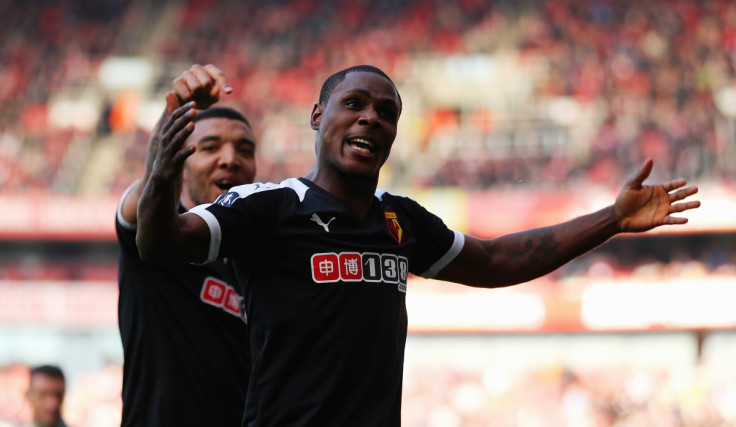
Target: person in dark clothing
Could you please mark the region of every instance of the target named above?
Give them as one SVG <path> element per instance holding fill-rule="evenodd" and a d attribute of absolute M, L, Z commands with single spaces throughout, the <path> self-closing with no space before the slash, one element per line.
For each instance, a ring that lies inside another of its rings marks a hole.
<path fill-rule="evenodd" d="M 140 200 L 137 242 L 142 259 L 165 265 L 186 262 L 208 263 L 223 258 L 231 259 L 244 290 L 253 363 L 243 425 L 252 426 L 395 426 L 400 425 L 402 377 L 407 325 L 405 301 L 409 274 L 477 287 L 494 288 L 526 282 L 552 271 L 621 233 L 641 232 L 663 225 L 684 224 L 688 219 L 670 215 L 699 207 L 699 201 L 682 201 L 698 191 L 679 179 L 659 185 L 643 185 L 653 166 L 651 159 L 625 184 L 614 203 L 604 209 L 555 225 L 484 239 L 450 230 L 440 219 L 409 198 L 377 190 L 379 174 L 395 140 L 403 103 L 393 82 L 383 71 L 367 64 L 339 71 L 326 80 L 309 119 L 315 133 L 316 165 L 305 177 L 287 179 L 280 183 L 256 183 L 234 187 L 212 203 L 200 205 L 181 215 L 173 202 L 176 185 L 186 158 L 197 152 L 185 139 L 197 130 L 195 105 L 178 108 L 164 127 L 162 147 Z"/>
<path fill-rule="evenodd" d="M 137 212 L 138 199 L 152 169 L 161 136 L 161 127 L 176 108 L 192 100 L 200 100 L 200 108 L 206 108 L 196 117 L 197 131 L 189 135 L 187 142 L 197 147 L 197 153 L 186 158 L 173 202 L 182 213 L 200 204 L 212 201 L 232 186 L 252 182 L 256 172 L 255 154 L 256 142 L 249 121 L 235 109 L 211 105 L 231 89 L 222 85 L 220 70 L 211 65 L 195 65 L 175 79 L 173 91 L 166 96 L 167 107 L 151 136 L 144 175 L 126 190 L 118 207 L 116 227 L 120 250 L 119 273 L 119 327 L 124 350 L 123 403 L 122 426 L 218 426 L 239 425 L 243 415 L 250 365 L 246 341 L 246 317 L 241 308 L 242 293 L 237 287 L 231 263 L 226 259 L 204 265 L 183 264 L 169 267 L 158 266 L 140 260 L 135 242 L 138 217 Z"/>
<path fill-rule="evenodd" d="M 66 390 L 66 381 L 64 373 L 58 366 L 52 365 L 41 365 L 30 369 L 29 387 L 26 394 L 26 397 L 31 407 L 33 419 L 33 427 L 65 427 L 67 426 L 62 417 L 62 408 Z"/>

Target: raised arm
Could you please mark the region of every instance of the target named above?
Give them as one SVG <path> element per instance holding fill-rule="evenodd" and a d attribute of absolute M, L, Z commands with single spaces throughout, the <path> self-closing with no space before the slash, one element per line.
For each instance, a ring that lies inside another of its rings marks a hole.
<path fill-rule="evenodd" d="M 500 287 L 523 283 L 546 274 L 600 245 L 618 233 L 631 232 L 643 232 L 662 225 L 686 224 L 687 219 L 670 215 L 699 207 L 700 201 L 688 201 L 676 203 L 696 193 L 698 189 L 694 186 L 686 187 L 685 179 L 678 179 L 659 185 L 643 185 L 652 170 L 653 161 L 649 158 L 637 174 L 628 180 L 618 196 L 614 204 L 598 211 L 560 224 L 510 234 L 487 240 L 466 236 L 465 246 L 459 255 L 438 274 L 436 278 L 481 287 Z"/>
<path fill-rule="evenodd" d="M 140 196 L 144 186 L 150 176 L 154 160 L 155 160 L 161 137 L 161 130 L 166 121 L 174 109 L 178 108 L 178 103 L 175 95 L 171 94 L 166 97 L 166 106 L 164 111 L 152 130 L 149 136 L 144 168 L 143 175 L 133 182 L 125 193 L 123 200 L 121 201 L 120 212 L 125 221 L 131 224 L 137 224 L 137 207 Z"/>
<path fill-rule="evenodd" d="M 222 71 L 214 65 L 209 64 L 204 66 L 195 64 L 176 78 L 173 82 L 173 90 L 166 95 L 166 106 L 161 116 L 151 132 L 149 139 L 143 175 L 132 183 L 121 202 L 120 211 L 124 220 L 131 224 L 136 224 L 138 220 L 137 215 L 138 204 L 143 188 L 150 177 L 153 165 L 159 146 L 163 127 L 174 110 L 192 100 L 196 102 L 198 108 L 203 109 L 207 108 L 218 101 L 222 92 L 228 94 L 232 92 L 230 84 Z"/>
<path fill-rule="evenodd" d="M 197 150 L 194 145 L 186 146 L 186 140 L 194 129 L 195 108 L 207 108 L 219 100 L 221 92 L 231 93 L 232 89 L 221 70 L 213 65 L 195 65 L 174 80 L 174 90 L 166 95 L 167 105 L 177 104 L 181 106 L 172 112 L 161 129 L 158 149 L 147 180 L 137 203 L 137 214 L 138 226 L 136 241 L 141 259 L 148 262 L 168 265 L 203 261 L 207 258 L 209 243 L 209 230 L 205 222 L 199 216 L 191 214 L 178 214 L 182 174 L 185 160 Z"/>
<path fill-rule="evenodd" d="M 195 152 L 195 146 L 185 146 L 186 139 L 194 129 L 195 103 L 192 101 L 174 111 L 162 128 L 160 144 L 151 172 L 140 197 L 137 210 L 138 226 L 136 240 L 141 260 L 157 264 L 178 264 L 202 261 L 207 257 L 209 238 L 209 230 L 205 222 L 198 215 L 188 214 L 178 214 L 178 209 L 182 172 L 186 158 Z"/>

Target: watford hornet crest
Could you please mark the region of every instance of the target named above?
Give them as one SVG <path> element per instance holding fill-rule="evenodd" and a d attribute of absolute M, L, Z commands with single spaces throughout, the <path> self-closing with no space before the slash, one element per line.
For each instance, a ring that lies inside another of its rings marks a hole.
<path fill-rule="evenodd" d="M 397 241 L 400 245 L 402 240 L 403 235 L 403 231 L 397 217 L 396 213 L 392 211 L 384 211 L 385 217 L 387 221 L 388 229 L 393 238 Z"/>

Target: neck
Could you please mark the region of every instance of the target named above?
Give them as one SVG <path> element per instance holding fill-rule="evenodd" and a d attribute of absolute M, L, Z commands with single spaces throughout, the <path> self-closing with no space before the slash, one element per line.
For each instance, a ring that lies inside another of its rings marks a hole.
<path fill-rule="evenodd" d="M 350 176 L 331 177 L 329 178 L 320 173 L 320 170 L 314 170 L 304 177 L 309 179 L 315 184 L 344 202 L 352 209 L 359 218 L 365 218 L 373 202 L 373 198 L 377 187 L 377 178 L 366 178 Z"/>

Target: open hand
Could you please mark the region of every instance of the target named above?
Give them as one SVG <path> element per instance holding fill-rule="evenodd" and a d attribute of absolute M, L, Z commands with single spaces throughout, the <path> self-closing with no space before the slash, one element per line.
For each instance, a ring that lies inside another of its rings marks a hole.
<path fill-rule="evenodd" d="M 185 160 L 196 151 L 194 146 L 183 146 L 194 128 L 193 120 L 196 115 L 196 103 L 192 101 L 174 109 L 162 127 L 161 132 L 160 143 L 153 166 L 152 179 L 167 182 L 177 182 L 180 178 Z M 166 95 L 167 109 L 171 109 L 176 106 L 177 101 L 172 92 Z"/>
<path fill-rule="evenodd" d="M 672 214 L 700 207 L 700 201 L 689 201 L 676 203 L 698 192 L 698 188 L 694 186 L 684 187 L 687 183 L 685 179 L 676 179 L 660 185 L 643 185 L 644 180 L 649 176 L 653 166 L 653 159 L 648 159 L 637 174 L 628 180 L 617 197 L 614 208 L 617 222 L 621 232 L 636 232 L 645 231 L 663 225 L 684 224 L 688 222 L 687 218 L 670 216 Z"/>

